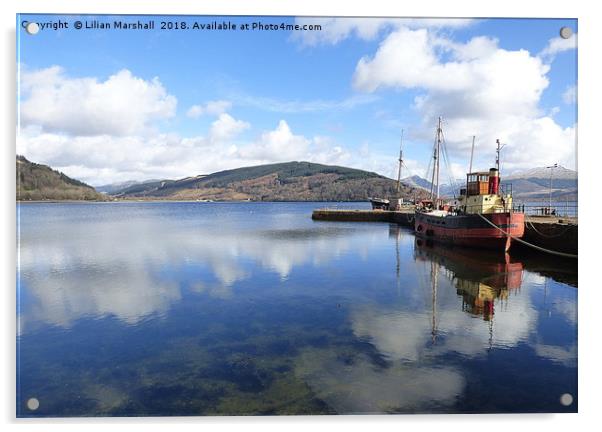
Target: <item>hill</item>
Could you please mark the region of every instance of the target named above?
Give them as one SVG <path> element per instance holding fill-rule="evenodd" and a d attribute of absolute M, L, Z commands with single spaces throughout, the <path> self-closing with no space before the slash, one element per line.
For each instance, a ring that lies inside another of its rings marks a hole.
<path fill-rule="evenodd" d="M 178 180 L 165 180 L 136 184 L 114 193 L 115 197 L 126 198 L 201 200 L 300 201 L 346 201 L 365 200 L 371 196 L 390 197 L 396 195 L 396 181 L 377 174 L 357 169 L 304 162 L 287 162 L 234 169 L 219 172 L 204 176 L 190 177 Z M 410 197 L 414 191 L 412 187 L 402 186 L 401 196 Z"/>
<path fill-rule="evenodd" d="M 98 193 L 94 188 L 80 181 L 73 179 L 58 171 L 54 170 L 47 166 L 30 162 L 24 156 L 16 156 L 16 180 L 17 184 L 16 193 L 16 200 L 106 200 L 107 197 Z"/>

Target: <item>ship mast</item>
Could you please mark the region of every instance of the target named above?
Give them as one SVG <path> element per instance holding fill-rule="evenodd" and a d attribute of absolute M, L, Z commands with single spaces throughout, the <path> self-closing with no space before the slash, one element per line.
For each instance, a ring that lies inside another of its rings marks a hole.
<path fill-rule="evenodd" d="M 443 118 L 439 117 L 435 144 L 434 148 L 434 152 L 433 156 L 434 162 L 433 172 L 431 184 L 431 199 L 435 208 L 437 207 L 437 202 L 439 199 L 439 162 L 440 158 L 439 156 L 442 139 L 442 129 L 441 127 L 442 119 Z"/>
<path fill-rule="evenodd" d="M 474 149 L 476 136 L 474 135 L 473 134 L 472 139 L 471 154 L 470 159 L 468 175 L 466 177 L 466 186 L 465 199 L 464 212 L 468 211 L 467 210 L 468 204 L 468 194 L 469 176 L 472 172 Z"/>
<path fill-rule="evenodd" d="M 403 154 L 402 150 L 403 140 L 403 135 L 404 131 L 402 128 L 401 135 L 399 157 L 398 161 L 399 161 L 398 171 L 397 186 L 397 197 L 399 198 L 400 191 L 401 187 L 401 172 L 403 161 Z"/>
<path fill-rule="evenodd" d="M 469 171 L 467 172 L 471 173 L 472 171 L 473 160 L 474 152 L 475 139 L 476 137 L 474 134 L 472 138 L 471 154 L 469 167 Z"/>
<path fill-rule="evenodd" d="M 499 139 L 496 139 L 497 148 L 496 149 L 496 158 L 495 162 L 498 173 L 499 174 L 501 178 L 500 169 L 500 153 L 501 149 L 505 146 L 505 144 L 503 145 L 502 146 Z"/>

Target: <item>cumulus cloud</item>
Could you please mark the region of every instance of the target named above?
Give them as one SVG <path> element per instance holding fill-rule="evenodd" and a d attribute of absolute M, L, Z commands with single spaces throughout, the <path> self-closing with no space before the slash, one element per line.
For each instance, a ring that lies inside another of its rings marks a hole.
<path fill-rule="evenodd" d="M 235 119 L 227 113 L 222 113 L 215 122 L 212 123 L 209 135 L 211 141 L 224 141 L 232 138 L 250 127 L 250 124 L 244 121 Z"/>
<path fill-rule="evenodd" d="M 211 124 L 207 135 L 188 137 L 172 134 L 161 133 L 147 137 L 99 135 L 95 136 L 71 136 L 44 131 L 37 127 L 23 128 L 17 140 L 17 152 L 37 162 L 47 164 L 73 177 L 97 186 L 114 182 L 130 180 L 143 180 L 153 178 L 178 178 L 240 167 L 295 160 L 302 160 L 328 164 L 349 164 L 353 166 L 362 165 L 362 160 L 328 138 L 319 136 L 311 137 L 295 134 L 285 120 L 280 120 L 275 129 L 264 131 L 253 140 L 240 140 L 240 134 L 249 128 L 250 124 L 223 113 Z"/>
<path fill-rule="evenodd" d="M 301 25 L 321 25 L 321 31 L 303 31 L 293 33 L 292 38 L 305 46 L 326 45 L 335 45 L 350 37 L 356 37 L 363 40 L 372 40 L 388 29 L 394 29 L 403 26 L 411 28 L 423 27 L 436 28 L 451 27 L 449 28 L 463 27 L 471 24 L 473 20 L 469 19 L 453 18 L 306 18 L 295 18 L 295 23 Z"/>
<path fill-rule="evenodd" d="M 318 136 L 310 138 L 294 134 L 285 120 L 280 120 L 277 126 L 274 130 L 264 132 L 255 142 L 238 150 L 236 154 L 242 159 L 266 162 L 282 162 L 294 160 L 300 160 L 331 164 L 341 164 L 353 161 L 352 154 L 335 143 L 329 138 Z"/>
<path fill-rule="evenodd" d="M 293 158 L 305 154 L 310 145 L 310 140 L 300 135 L 294 135 L 289 126 L 285 120 L 280 120 L 278 125 L 275 130 L 264 132 L 261 136 L 258 141 L 251 145 L 240 150 L 238 154 L 244 158 L 259 159 L 270 159 L 276 154 L 285 159 Z"/>
<path fill-rule="evenodd" d="M 273 130 L 264 130 L 252 138 L 241 139 L 241 134 L 251 128 L 251 124 L 227 113 L 233 104 L 226 100 L 215 100 L 191 107 L 186 115 L 193 117 L 204 115 L 216 116 L 205 133 L 184 137 L 176 133 L 165 133 L 152 126 L 175 115 L 176 99 L 167 92 L 157 77 L 149 82 L 137 77 L 127 70 L 119 71 L 103 81 L 97 78 L 74 78 L 67 76 L 62 68 L 54 66 L 49 68 L 23 71 L 20 112 L 21 124 L 17 141 L 17 152 L 36 162 L 47 164 L 71 176 L 96 186 L 120 181 L 183 177 L 239 167 L 294 160 L 303 160 L 328 164 L 349 164 L 362 167 L 363 162 L 327 136 L 307 137 L 293 132 L 286 120 L 281 119 Z M 361 95 L 356 99 L 337 101 L 315 101 L 305 105 L 284 106 L 293 111 L 322 110 L 335 106 L 346 107 L 376 99 L 369 95 Z"/>
<path fill-rule="evenodd" d="M 230 101 L 222 100 L 217 100 L 215 101 L 210 101 L 204 104 L 200 105 L 195 105 L 191 106 L 187 112 L 187 116 L 191 118 L 197 118 L 204 115 L 219 115 L 226 112 L 232 107 L 232 103 Z"/>
<path fill-rule="evenodd" d="M 559 161 L 566 166 L 575 166 L 575 127 L 560 127 L 552 118 L 542 114 L 539 105 L 542 93 L 548 86 L 549 64 L 525 50 L 506 50 L 499 47 L 496 39 L 480 36 L 463 43 L 453 41 L 432 30 L 402 27 L 387 35 L 374 55 L 361 58 L 357 64 L 352 83 L 357 90 L 369 93 L 388 88 L 403 90 L 413 89 L 419 92 L 414 101 L 414 108 L 422 118 L 422 131 L 434 130 L 438 116 L 443 116 L 445 137 L 451 151 L 465 154 L 470 148 L 472 135 L 477 135 L 477 159 L 485 147 L 492 156 L 496 138 L 508 144 L 504 158 L 506 168 L 515 169 Z M 426 135 L 419 138 L 428 139 L 432 137 Z"/>
<path fill-rule="evenodd" d="M 96 78 L 70 78 L 59 65 L 39 70 L 23 70 L 20 76 L 21 91 L 20 116 L 21 124 L 25 126 L 36 125 L 49 132 L 59 132 L 80 136 L 107 135 L 123 136 L 143 133 L 149 129 L 154 122 L 174 117 L 177 103 L 177 98 L 168 93 L 158 78 L 146 80 L 135 76 L 125 68 L 102 81 Z"/>

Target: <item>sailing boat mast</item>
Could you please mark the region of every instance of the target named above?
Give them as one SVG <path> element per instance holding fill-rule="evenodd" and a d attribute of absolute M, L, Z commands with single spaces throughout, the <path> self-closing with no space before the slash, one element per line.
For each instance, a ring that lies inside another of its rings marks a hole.
<path fill-rule="evenodd" d="M 402 144 L 403 146 L 403 135 L 404 131 L 402 128 L 401 135 L 400 148 L 399 157 L 398 161 L 399 161 L 398 171 L 397 186 L 397 196 L 399 199 L 399 195 L 401 187 L 401 172 L 403 161 Z"/>
<path fill-rule="evenodd" d="M 433 204 L 436 208 L 439 198 L 439 162 L 440 158 L 439 156 L 442 139 L 442 129 L 441 127 L 442 119 L 443 118 L 439 117 L 434 152 L 433 156 L 434 162 L 433 172 L 431 184 L 431 200 L 433 200 Z"/>
<path fill-rule="evenodd" d="M 474 153 L 474 149 L 476 136 L 474 135 L 473 134 L 472 140 L 471 153 L 470 158 L 469 169 L 468 174 L 472 173 L 473 159 Z M 466 185 L 465 200 L 464 209 L 465 213 L 467 211 L 468 203 L 468 193 L 469 175 L 468 175 L 466 177 Z"/>

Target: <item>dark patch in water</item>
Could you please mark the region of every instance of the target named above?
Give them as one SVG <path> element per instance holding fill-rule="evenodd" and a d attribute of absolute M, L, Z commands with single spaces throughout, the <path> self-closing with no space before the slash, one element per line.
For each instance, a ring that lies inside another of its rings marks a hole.
<path fill-rule="evenodd" d="M 225 392 L 221 389 L 217 388 L 213 389 L 209 389 L 202 387 L 193 387 L 180 384 L 171 385 L 157 384 L 147 386 L 135 391 L 130 400 L 122 406 L 111 411 L 111 415 L 121 416 L 142 415 L 200 415 L 215 407 L 220 398 Z"/>
<path fill-rule="evenodd" d="M 205 379 L 228 381 L 236 385 L 241 391 L 248 392 L 260 392 L 270 385 L 271 379 L 270 375 L 267 371 L 260 369 L 256 366 L 255 359 L 241 354 L 236 354 L 221 362 L 216 361 L 207 368 L 201 369 L 197 375 L 198 378 Z"/>

